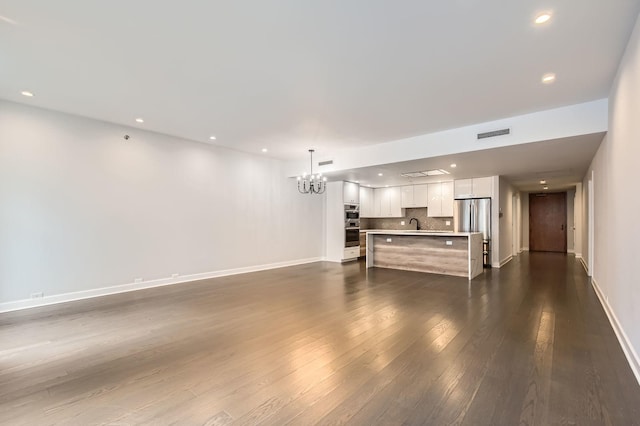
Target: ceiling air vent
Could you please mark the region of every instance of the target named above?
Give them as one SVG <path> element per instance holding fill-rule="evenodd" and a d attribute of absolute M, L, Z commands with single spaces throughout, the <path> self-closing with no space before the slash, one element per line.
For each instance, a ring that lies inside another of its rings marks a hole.
<path fill-rule="evenodd" d="M 328 161 L 323 161 L 318 163 L 318 166 L 322 166 L 329 165 L 333 164 L 333 160 L 326 160 Z"/>
<path fill-rule="evenodd" d="M 488 132 L 480 133 L 477 134 L 477 138 L 478 140 L 482 139 L 495 137 L 499 136 L 508 135 L 510 134 L 510 128 L 506 128 L 506 129 L 497 130 Z"/>
<path fill-rule="evenodd" d="M 446 175 L 450 174 L 447 170 L 441 169 L 437 169 L 433 170 L 423 171 L 414 172 L 402 173 L 401 176 L 411 178 L 425 177 L 429 176 Z"/>

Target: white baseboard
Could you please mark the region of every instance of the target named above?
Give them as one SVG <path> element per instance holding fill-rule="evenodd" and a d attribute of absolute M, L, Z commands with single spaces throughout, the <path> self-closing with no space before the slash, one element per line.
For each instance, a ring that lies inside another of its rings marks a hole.
<path fill-rule="evenodd" d="M 600 301 L 607 316 L 632 370 L 638 383 L 640 384 L 640 358 L 631 343 L 619 322 L 613 310 L 609 304 L 607 298 L 602 292 L 596 281 L 592 277 L 591 282 L 593 287 Z"/>
<path fill-rule="evenodd" d="M 587 264 L 584 258 L 582 257 L 576 259 L 579 259 L 585 270 L 585 271 L 589 277 L 589 269 Z"/>
<path fill-rule="evenodd" d="M 507 263 L 513 259 L 513 257 L 514 256 L 510 255 L 501 261 L 500 262 L 498 267 L 500 268 L 504 266 Z"/>
<path fill-rule="evenodd" d="M 492 262 L 492 268 L 500 268 L 513 259 L 513 257 L 514 256 L 510 255 L 509 256 L 501 261 L 497 262 Z"/>
<path fill-rule="evenodd" d="M 578 259 L 582 258 L 582 254 L 578 252 L 576 252 L 575 255 L 576 259 Z"/>
<path fill-rule="evenodd" d="M 575 254 L 575 250 L 569 249 L 567 251 L 568 254 Z"/>
<path fill-rule="evenodd" d="M 529 247 L 524 247 L 523 246 L 522 251 L 529 251 Z"/>
<path fill-rule="evenodd" d="M 223 270 L 152 280 L 144 281 L 137 283 L 131 283 L 55 295 L 47 296 L 40 298 L 20 300 L 0 303 L 0 313 L 43 306 L 90 298 L 151 288 L 177 284 L 213 278 L 261 271 L 316 262 L 326 260 L 322 257 L 317 257 L 253 266 Z"/>

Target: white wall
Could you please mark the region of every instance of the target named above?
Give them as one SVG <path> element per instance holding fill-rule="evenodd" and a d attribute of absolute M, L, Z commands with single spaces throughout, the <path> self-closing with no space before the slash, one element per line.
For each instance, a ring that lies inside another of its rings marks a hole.
<path fill-rule="evenodd" d="M 491 264 L 493 268 L 500 268 L 500 220 L 499 216 L 500 196 L 500 177 L 496 175 L 491 177 L 492 181 L 491 213 Z"/>
<path fill-rule="evenodd" d="M 259 155 L 250 155 L 205 144 L 7 102 L 0 102 L 0 303 L 29 298 L 31 293 L 42 292 L 46 296 L 131 283 L 137 276 L 149 281 L 176 274 L 184 275 L 323 257 L 323 197 L 298 194 L 293 180 L 285 178 L 284 163 Z M 128 142 L 123 139 L 125 132 L 132 136 Z"/>
<path fill-rule="evenodd" d="M 567 212 L 567 217 L 566 221 L 567 225 L 567 253 L 575 253 L 575 233 L 574 206 L 576 191 L 574 190 L 570 190 L 566 192 Z"/>
<path fill-rule="evenodd" d="M 563 138 L 607 131 L 607 99 L 594 101 L 487 122 L 413 137 L 389 142 L 346 149 L 329 153 L 317 152 L 316 161 L 333 160 L 332 164 L 320 167 L 318 171 L 322 172 L 341 171 L 371 166 L 487 149 Z M 512 131 L 510 135 L 487 139 L 479 143 L 477 133 L 509 127 Z M 288 176 L 298 176 L 308 165 L 308 161 L 293 161 L 288 163 Z"/>
<path fill-rule="evenodd" d="M 522 205 L 521 212 L 522 234 L 522 249 L 528 252 L 529 248 L 529 193 L 521 193 L 521 201 Z"/>
<path fill-rule="evenodd" d="M 499 258 L 500 264 L 507 262 L 513 254 L 513 222 L 514 218 L 513 205 L 513 196 L 515 193 L 514 189 L 510 182 L 503 177 L 499 177 L 499 198 L 498 202 L 499 212 L 502 211 L 502 217 L 499 218 Z"/>
<path fill-rule="evenodd" d="M 512 236 L 514 242 L 513 247 L 513 255 L 515 256 L 519 254 L 522 250 L 522 220 L 521 222 L 522 214 L 522 203 L 521 199 L 522 193 L 517 191 L 514 195 L 516 204 L 513 212 L 514 232 Z"/>
<path fill-rule="evenodd" d="M 595 263 L 593 267 L 593 280 L 601 292 L 603 303 L 608 311 L 615 329 L 617 322 L 619 336 L 638 378 L 640 361 L 637 356 L 640 346 L 640 278 L 637 265 L 640 258 L 640 222 L 638 218 L 640 203 L 637 174 L 640 155 L 640 53 L 640 19 L 636 25 L 617 73 L 610 96 L 609 131 L 596 154 L 583 183 L 583 195 L 588 189 L 587 182 L 594 171 L 595 231 L 594 235 Z M 583 205 L 588 205 L 587 197 L 583 197 Z M 585 224 L 589 223 L 585 216 Z"/>
<path fill-rule="evenodd" d="M 576 258 L 583 258 L 583 246 L 584 224 L 583 219 L 584 215 L 583 208 L 583 184 L 581 183 L 576 184 L 574 204 L 574 223 L 575 227 L 574 238 L 574 249 Z"/>

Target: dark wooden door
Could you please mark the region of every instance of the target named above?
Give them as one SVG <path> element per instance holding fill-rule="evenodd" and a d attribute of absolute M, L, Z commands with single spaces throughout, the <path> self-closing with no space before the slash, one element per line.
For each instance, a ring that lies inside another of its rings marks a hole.
<path fill-rule="evenodd" d="M 531 251 L 562 252 L 566 253 L 567 247 L 567 206 L 566 193 L 557 193 L 530 194 L 529 199 L 529 247 Z"/>

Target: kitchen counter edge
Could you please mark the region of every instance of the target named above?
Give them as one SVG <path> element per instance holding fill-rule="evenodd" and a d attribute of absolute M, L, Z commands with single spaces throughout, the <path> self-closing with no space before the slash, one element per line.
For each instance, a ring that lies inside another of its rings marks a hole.
<path fill-rule="evenodd" d="M 373 234 L 382 235 L 408 235 L 431 236 L 454 237 L 466 237 L 477 234 L 483 234 L 479 232 L 434 232 L 426 230 L 425 231 L 407 230 L 362 230 L 359 232 L 365 232 Z"/>

